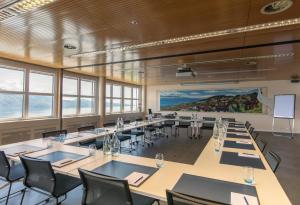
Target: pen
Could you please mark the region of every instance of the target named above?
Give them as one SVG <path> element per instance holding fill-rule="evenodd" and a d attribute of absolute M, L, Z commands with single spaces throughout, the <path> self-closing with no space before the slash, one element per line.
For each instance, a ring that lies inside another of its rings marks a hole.
<path fill-rule="evenodd" d="M 244 195 L 244 201 L 245 201 L 247 205 L 249 205 L 249 203 L 246 197 Z"/>
<path fill-rule="evenodd" d="M 143 176 L 141 176 L 141 177 L 137 179 L 134 183 L 135 184 L 138 182 L 142 179 L 143 179 Z"/>

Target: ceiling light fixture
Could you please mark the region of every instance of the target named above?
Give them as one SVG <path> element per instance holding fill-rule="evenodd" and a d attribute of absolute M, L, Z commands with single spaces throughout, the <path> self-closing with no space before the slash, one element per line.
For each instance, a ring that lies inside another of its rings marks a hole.
<path fill-rule="evenodd" d="M 236 84 L 245 81 L 249 81 L 262 80 L 266 78 L 262 77 L 248 77 L 246 78 L 234 79 L 216 80 L 210 80 L 198 82 L 187 82 L 179 83 L 178 85 L 183 86 L 187 86 L 204 85 L 215 85 L 232 84 Z"/>
<path fill-rule="evenodd" d="M 291 0 L 277 0 L 279 1 L 272 2 L 268 4 L 261 8 L 261 13 L 263 14 L 267 14 L 267 15 L 280 13 L 288 9 L 293 5 L 293 1 Z"/>
<path fill-rule="evenodd" d="M 56 1 L 57 0 L 22 0 L 20 1 L 16 1 L 13 3 L 5 7 L 0 9 L 0 22 L 12 17 L 13 17 L 26 12 L 29 11 L 33 10 Z"/>
<path fill-rule="evenodd" d="M 205 33 L 193 35 L 167 39 L 158 41 L 154 41 L 145 43 L 132 45 L 104 50 L 100 50 L 96 51 L 81 53 L 70 55 L 70 57 L 89 57 L 100 54 L 104 54 L 117 52 L 121 52 L 136 49 L 152 47 L 165 45 L 184 42 L 203 39 L 222 36 L 253 31 L 263 30 L 268 29 L 299 24 L 300 24 L 300 18 L 293 18 L 295 19 L 291 19 L 279 21 L 260 24 L 253 25 L 242 27 L 235 28 L 212 32 Z"/>
<path fill-rule="evenodd" d="M 187 63 L 184 64 L 188 65 L 195 65 L 210 64 L 225 63 L 230 62 L 247 61 L 260 60 L 265 59 L 282 58 L 287 57 L 291 57 L 295 55 L 293 52 L 289 52 L 291 53 L 284 53 L 268 55 L 256 56 L 243 57 L 235 58 L 231 58 L 215 60 L 202 61 Z M 168 65 L 151 66 L 147 66 L 147 68 L 155 68 L 168 67 L 172 67 L 177 66 L 182 64 L 170 64 Z M 138 70 L 140 68 L 139 66 Z"/>

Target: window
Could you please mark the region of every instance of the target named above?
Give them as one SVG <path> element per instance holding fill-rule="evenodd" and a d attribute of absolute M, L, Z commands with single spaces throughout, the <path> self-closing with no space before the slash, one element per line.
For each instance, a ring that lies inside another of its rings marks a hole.
<path fill-rule="evenodd" d="M 53 116 L 53 108 L 54 92 L 53 83 L 54 79 L 54 75 L 50 74 L 46 74 L 33 72 L 30 72 L 29 77 L 29 98 L 28 117 L 48 117 Z"/>
<path fill-rule="evenodd" d="M 95 89 L 96 81 L 92 80 L 78 78 L 72 77 L 64 77 L 63 80 L 63 114 L 64 116 L 73 115 L 77 115 L 94 114 L 96 111 L 96 98 L 95 94 L 96 90 Z"/>
<path fill-rule="evenodd" d="M 24 119 L 42 117 L 53 117 L 54 115 L 53 111 L 54 93 L 54 87 L 55 74 L 50 72 L 39 72 L 34 70 L 26 69 L 6 68 L 0 67 L 0 119 Z"/>
<path fill-rule="evenodd" d="M 138 87 L 124 86 L 118 84 L 108 83 L 106 85 L 106 94 L 105 109 L 107 114 L 114 113 L 132 112 L 136 112 L 140 110 L 138 108 L 139 100 L 139 89 Z"/>

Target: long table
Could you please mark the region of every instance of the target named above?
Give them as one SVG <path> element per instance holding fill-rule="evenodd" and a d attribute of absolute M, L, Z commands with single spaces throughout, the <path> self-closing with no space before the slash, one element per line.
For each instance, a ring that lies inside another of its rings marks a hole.
<path fill-rule="evenodd" d="M 232 182 L 243 184 L 244 183 L 243 179 L 244 167 L 227 165 L 219 163 L 221 154 L 214 152 L 214 139 L 211 138 L 202 152 L 199 156 L 195 163 L 191 165 L 169 161 L 165 161 L 164 166 L 160 169 L 140 186 L 138 187 L 130 186 L 132 191 L 143 195 L 153 197 L 161 200 L 166 201 L 166 189 L 172 189 L 183 174 L 187 174 Z M 239 152 L 259 155 L 266 169 L 255 169 L 254 173 L 255 177 L 255 185 L 260 203 L 262 205 L 276 204 L 285 205 L 291 204 L 285 192 L 282 188 L 276 177 L 270 168 L 263 155 L 259 150 L 252 137 L 251 140 L 256 150 L 251 150 L 228 148 L 223 147 L 221 151 L 234 152 Z M 121 154 L 117 157 L 109 156 L 104 155 L 102 151 L 97 151 L 96 156 L 91 156 L 60 168 L 54 167 L 55 170 L 72 176 L 79 177 L 78 168 L 91 170 L 113 160 L 123 162 L 153 167 L 156 167 L 155 159 Z M 28 156 L 37 157 L 57 150 L 88 155 L 89 151 L 85 148 L 66 145 L 69 143 L 73 143 L 77 140 L 84 140 L 90 137 L 80 137 L 72 139 L 64 144 L 58 144 L 52 148 L 28 154 Z M 1 150 L 8 147 L 14 146 L 18 144 L 28 144 L 36 146 L 43 146 L 43 140 L 37 139 L 8 145 L 0 146 Z M 11 160 L 19 161 L 19 157 L 10 157 Z M 235 141 L 239 139 L 230 138 L 226 138 L 226 140 Z M 146 126 L 149 122 L 143 122 Z M 160 120 L 152 123 L 162 122 Z M 113 128 L 110 132 L 114 132 Z"/>

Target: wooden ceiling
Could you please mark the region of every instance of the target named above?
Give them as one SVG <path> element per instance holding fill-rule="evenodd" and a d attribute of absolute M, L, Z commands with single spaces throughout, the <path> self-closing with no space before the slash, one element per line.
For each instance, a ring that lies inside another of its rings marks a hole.
<path fill-rule="evenodd" d="M 300 43 L 295 41 L 300 40 L 300 25 L 243 33 L 154 47 L 145 48 L 110 54 L 101 54 L 90 57 L 69 57 L 70 54 L 81 53 L 143 43 L 171 38 L 203 33 L 300 17 L 300 2 L 295 0 L 293 6 L 284 12 L 272 15 L 264 15 L 260 13 L 261 7 L 273 1 L 267 0 L 212 0 L 208 1 L 190 0 L 161 0 L 157 1 L 149 0 L 113 0 L 58 0 L 53 3 L 32 11 L 17 16 L 0 23 L 0 57 L 57 68 L 66 68 L 70 71 L 99 76 L 106 76 L 111 79 L 137 83 L 156 84 L 165 84 L 183 82 L 199 82 L 229 80 L 262 80 L 289 79 L 291 75 L 300 74 Z M 187 62 L 197 74 L 196 78 L 180 79 L 175 78 L 176 68 Z M 265 56 L 291 53 L 295 55 L 285 57 L 258 59 L 251 66 L 245 57 Z M 296 42 L 277 45 L 272 45 L 250 48 L 242 48 L 246 46 L 288 41 Z M 63 48 L 64 44 L 71 44 L 77 47 L 73 52 Z M 218 50 L 226 48 L 236 48 L 231 50 L 198 54 L 202 51 Z M 244 60 L 222 61 L 217 60 L 242 58 Z M 199 53 L 191 55 L 182 55 L 191 52 Z M 0 0 L 0 5 L 10 0 Z M 173 57 L 164 57 L 162 56 L 178 55 Z M 211 61 L 206 63 L 202 61 Z"/>

